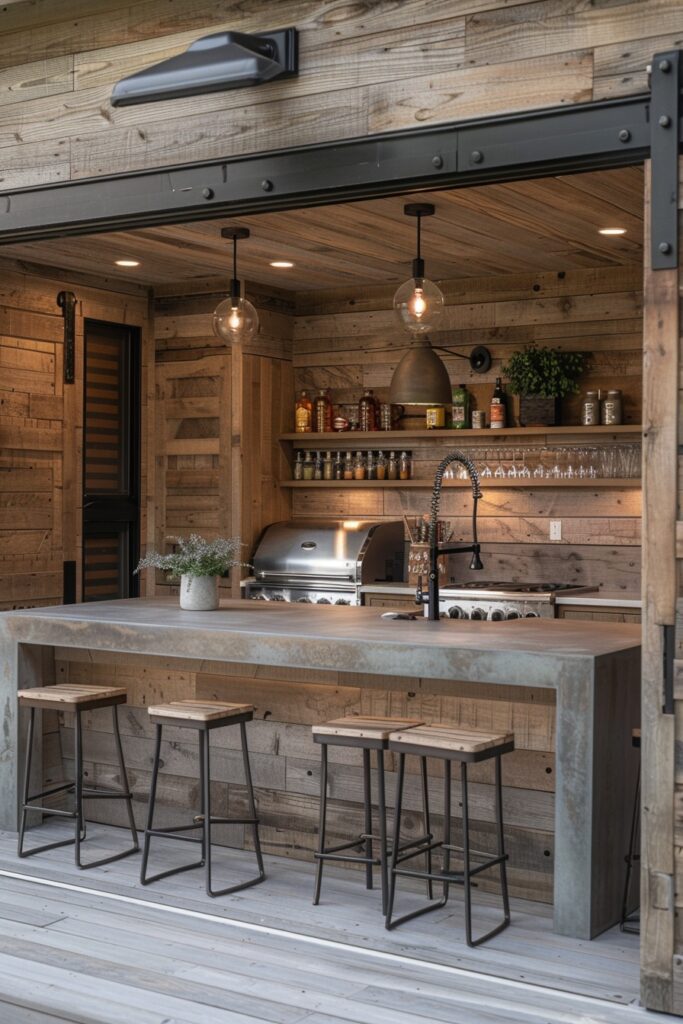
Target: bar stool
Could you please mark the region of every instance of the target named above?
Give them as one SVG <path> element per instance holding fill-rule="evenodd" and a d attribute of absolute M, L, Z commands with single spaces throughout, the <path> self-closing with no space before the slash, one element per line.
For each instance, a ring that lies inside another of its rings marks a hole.
<path fill-rule="evenodd" d="M 253 706 L 245 704 L 233 704 L 220 701 L 186 699 L 148 708 L 150 719 L 156 726 L 155 749 L 146 830 L 145 828 L 140 881 L 143 886 L 172 875 L 199 867 L 206 867 L 206 893 L 212 897 L 218 897 L 239 891 L 263 882 L 265 878 L 249 759 L 245 723 L 253 719 Z M 153 825 L 163 724 L 197 730 L 199 742 L 200 813 L 194 817 L 192 823 L 155 829 Z M 242 753 L 250 816 L 243 818 L 218 817 L 211 814 L 210 739 L 211 730 L 236 725 L 240 727 Z M 215 824 L 243 824 L 251 826 L 259 875 L 244 882 L 218 890 L 212 889 L 211 827 Z M 201 860 L 163 871 L 147 878 L 147 867 L 152 836 L 201 844 Z M 203 830 L 201 838 L 178 834 L 197 829 Z"/>
<path fill-rule="evenodd" d="M 405 771 L 405 755 L 410 754 L 442 760 L 444 767 L 444 822 L 443 841 L 433 841 L 429 837 L 424 844 L 402 854 L 395 840 L 391 859 L 388 907 L 385 924 L 387 929 L 392 929 L 408 920 L 447 905 L 450 883 L 463 884 L 465 899 L 466 940 L 469 946 L 476 946 L 499 934 L 510 923 L 510 915 L 506 868 L 507 856 L 504 845 L 501 767 L 501 755 L 514 750 L 514 734 L 497 734 L 444 725 L 431 725 L 393 733 L 389 740 L 389 749 L 399 754 L 394 840 L 399 833 Z M 467 764 L 495 758 L 495 814 L 497 838 L 497 853 L 494 857 L 470 849 Z M 495 865 L 499 865 L 504 920 L 478 938 L 472 939 L 471 879 Z M 392 918 L 398 876 L 425 878 L 443 883 L 443 898 L 396 918 Z M 460 761 L 463 841 L 462 849 L 451 844 L 451 766 L 453 761 Z M 443 869 L 439 872 L 412 870 L 398 866 L 421 853 L 428 853 L 438 848 L 443 849 Z M 463 871 L 450 871 L 451 852 L 463 852 Z M 485 859 L 474 867 L 470 865 L 473 857 Z"/>
<path fill-rule="evenodd" d="M 373 889 L 373 866 L 380 866 L 382 901 L 382 913 L 386 913 L 388 893 L 388 865 L 384 763 L 384 755 L 391 733 L 398 729 L 409 730 L 422 724 L 419 720 L 394 718 L 351 716 L 312 726 L 313 741 L 321 746 L 319 847 L 314 856 L 317 862 L 313 904 L 319 905 L 324 861 L 331 861 L 366 864 L 366 889 Z M 328 745 L 342 746 L 363 749 L 364 832 L 354 839 L 329 847 L 325 847 L 327 805 Z M 427 837 L 431 840 L 429 813 L 426 758 L 422 758 L 423 817 L 425 836 L 401 845 L 402 850 Z M 372 832 L 371 760 L 371 750 L 376 751 L 378 800 L 378 836 Z M 352 854 L 344 852 L 355 848 L 364 850 L 364 854 Z M 374 842 L 379 842 L 378 856 L 374 851 Z M 429 899 L 431 897 L 431 882 L 428 882 Z M 393 842 L 399 843 L 398 835 Z"/>
<path fill-rule="evenodd" d="M 118 705 L 126 702 L 127 692 L 125 688 L 64 684 L 18 691 L 19 705 L 30 709 L 18 848 L 18 857 L 24 858 L 66 845 L 75 845 L 75 864 L 81 869 L 97 867 L 126 857 L 138 851 L 139 847 L 132 806 L 132 800 L 123 755 L 118 718 Z M 75 715 L 74 729 L 75 765 L 74 779 L 34 794 L 30 794 L 30 779 L 32 763 L 35 723 L 35 713 L 37 709 L 69 712 Z M 86 826 L 82 801 L 93 798 L 123 799 L 126 803 L 129 825 L 133 843 L 131 848 L 86 864 L 81 862 L 81 844 L 86 838 Z M 114 736 L 121 782 L 120 789 L 98 786 L 83 786 L 82 716 L 84 712 L 111 706 Z M 38 811 L 45 815 L 74 819 L 74 838 L 47 843 L 28 850 L 23 849 L 27 817 L 29 811 Z M 74 794 L 74 810 L 67 810 L 33 804 L 37 800 L 42 800 L 58 793 Z"/>
<path fill-rule="evenodd" d="M 620 926 L 621 932 L 640 934 L 640 917 L 638 908 L 629 912 L 628 907 L 633 869 L 634 864 L 640 861 L 639 847 L 640 843 L 640 783 L 641 767 L 639 761 L 635 790 L 628 852 L 625 858 L 627 868 L 624 888 Z M 640 751 L 641 743 L 641 729 L 637 728 L 632 730 L 632 746 Z"/>

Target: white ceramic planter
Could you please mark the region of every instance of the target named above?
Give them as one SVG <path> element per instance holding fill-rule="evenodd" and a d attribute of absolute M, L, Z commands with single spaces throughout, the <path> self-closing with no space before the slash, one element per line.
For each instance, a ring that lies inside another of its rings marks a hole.
<path fill-rule="evenodd" d="M 218 609 L 219 605 L 218 584 L 218 576 L 202 576 L 182 575 L 180 585 L 180 608 L 187 610 L 205 611 Z"/>

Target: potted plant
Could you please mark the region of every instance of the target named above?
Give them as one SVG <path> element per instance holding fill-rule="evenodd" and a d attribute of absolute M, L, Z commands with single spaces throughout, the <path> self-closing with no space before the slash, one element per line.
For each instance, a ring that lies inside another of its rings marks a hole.
<path fill-rule="evenodd" d="M 174 546 L 174 551 L 164 554 L 153 551 L 141 559 L 135 571 L 139 572 L 146 568 L 160 569 L 166 572 L 169 581 L 180 580 L 180 607 L 187 610 L 216 610 L 219 606 L 218 579 L 231 568 L 248 564 L 240 561 L 239 556 L 242 545 L 239 538 L 219 538 L 209 541 L 195 533 L 188 538 L 176 537 L 167 538 Z"/>
<path fill-rule="evenodd" d="M 503 369 L 503 373 L 509 378 L 510 391 L 520 396 L 520 422 L 521 426 L 542 425 L 556 425 L 560 419 L 560 405 L 561 399 L 578 391 L 578 381 L 585 368 L 584 353 L 562 351 L 548 347 L 540 347 L 535 343 L 530 343 L 523 351 L 515 352 Z"/>

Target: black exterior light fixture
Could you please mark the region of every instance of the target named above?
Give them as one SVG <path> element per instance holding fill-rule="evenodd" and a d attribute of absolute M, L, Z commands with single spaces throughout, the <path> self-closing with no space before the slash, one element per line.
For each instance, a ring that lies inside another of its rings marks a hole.
<path fill-rule="evenodd" d="M 233 240 L 233 274 L 230 284 L 230 296 L 218 305 L 213 314 L 213 330 L 218 337 L 231 344 L 238 342 L 248 342 L 257 334 L 259 327 L 258 313 L 252 303 L 242 296 L 241 285 L 237 277 L 237 240 L 249 238 L 250 232 L 247 228 L 236 227 L 221 229 L 221 237 Z"/>
<path fill-rule="evenodd" d="M 404 206 L 404 214 L 417 218 L 416 255 L 412 265 L 413 276 L 399 287 L 393 299 L 394 310 L 401 325 L 416 337 L 416 344 L 409 349 L 396 367 L 390 386 L 390 403 L 408 406 L 450 406 L 452 399 L 451 384 L 447 368 L 436 352 L 435 348 L 460 358 L 467 358 L 474 373 L 486 373 L 491 365 L 491 355 L 485 347 L 477 346 L 468 357 L 442 346 L 431 346 L 427 334 L 438 326 L 444 311 L 444 297 L 437 285 L 425 277 L 425 266 L 421 251 L 421 218 L 434 215 L 435 207 L 430 203 L 411 203 Z"/>
<path fill-rule="evenodd" d="M 298 39 L 295 27 L 253 35 L 230 31 L 212 34 L 204 37 L 191 44 L 186 51 L 121 80 L 114 87 L 110 101 L 114 107 L 160 101 L 243 87 L 259 85 L 277 78 L 292 77 L 298 73 Z"/>

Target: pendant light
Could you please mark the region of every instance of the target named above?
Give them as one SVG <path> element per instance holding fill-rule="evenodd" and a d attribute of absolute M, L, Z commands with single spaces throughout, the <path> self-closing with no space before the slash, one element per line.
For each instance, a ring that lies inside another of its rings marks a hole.
<path fill-rule="evenodd" d="M 231 344 L 237 342 L 248 342 L 255 336 L 259 328 L 258 314 L 252 303 L 242 296 L 240 282 L 237 278 L 237 240 L 250 237 L 249 228 L 225 228 L 221 230 L 221 237 L 232 239 L 233 245 L 233 274 L 230 284 L 230 296 L 218 305 L 213 315 L 213 328 L 216 335 L 223 340 Z"/>
<path fill-rule="evenodd" d="M 450 405 L 452 401 L 452 391 L 449 375 L 445 364 L 432 348 L 427 338 L 423 335 L 416 338 L 416 344 L 407 351 L 396 368 L 391 381 L 389 401 L 393 404 L 407 406 L 443 406 Z"/>
<path fill-rule="evenodd" d="M 411 203 L 404 206 L 404 215 L 416 218 L 416 255 L 412 265 L 413 276 L 398 288 L 394 296 L 393 304 L 395 312 L 402 326 L 411 333 L 421 334 L 434 330 L 442 316 L 444 308 L 444 297 L 437 285 L 425 277 L 425 267 L 421 252 L 421 221 L 423 217 L 433 216 L 435 209 L 432 203 Z"/>

